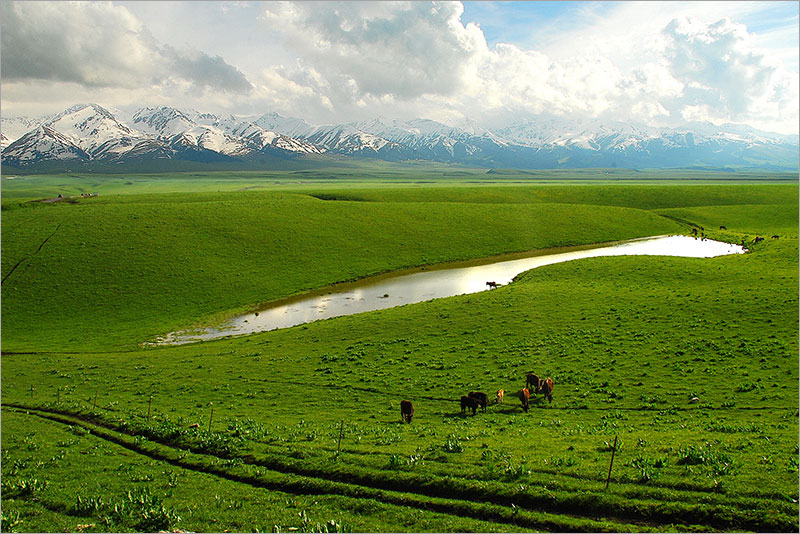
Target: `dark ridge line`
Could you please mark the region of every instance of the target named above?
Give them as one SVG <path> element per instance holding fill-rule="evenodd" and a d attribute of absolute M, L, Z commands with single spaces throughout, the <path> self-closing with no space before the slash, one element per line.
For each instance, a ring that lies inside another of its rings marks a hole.
<path fill-rule="evenodd" d="M 26 255 L 15 264 L 12 268 L 0 282 L 1 286 L 7 279 L 22 263 L 24 261 L 31 258 L 40 252 L 44 246 L 55 234 L 59 230 L 63 223 L 59 223 L 56 228 L 39 246 L 35 252 Z"/>
<path fill-rule="evenodd" d="M 487 506 L 482 502 L 463 499 L 431 496 L 410 491 L 384 489 L 333 480 L 315 476 L 276 470 L 260 463 L 246 463 L 246 465 L 262 467 L 280 475 L 322 481 L 335 485 L 341 485 L 345 488 L 336 488 L 336 495 L 353 499 L 371 499 L 386 504 L 415 508 L 458 517 L 466 516 L 481 521 L 518 526 L 534 529 L 549 528 L 551 532 L 586 532 L 578 526 L 569 531 L 564 529 L 565 525 L 546 520 L 542 521 L 515 517 L 509 518 L 502 517 L 499 513 L 488 510 L 481 514 L 479 510 L 471 510 L 469 505 Z M 69 416 L 50 415 L 17 408 L 15 411 L 65 425 L 75 424 L 84 428 L 93 436 L 116 444 L 135 453 L 184 469 L 260 488 L 298 495 L 332 495 L 328 489 L 308 487 L 302 481 L 292 482 L 268 482 L 253 476 L 235 475 L 213 466 L 207 466 L 172 458 L 156 451 L 145 450 L 112 434 L 113 430 L 97 425 L 102 431 L 88 427 L 87 423 L 78 419 L 78 422 L 70 421 Z M 533 513 L 539 512 L 578 518 L 590 521 L 599 521 L 589 517 L 532 509 Z M 416 500 L 421 497 L 453 501 L 450 505 L 445 502 L 427 502 Z M 412 494 L 418 498 L 410 502 L 393 494 Z M 177 451 L 186 450 L 153 440 L 156 444 Z M 660 523 L 635 522 L 634 524 L 658 527 Z M 213 455 L 191 451 L 197 454 L 219 458 Z M 604 518 L 610 522 L 615 521 L 610 518 Z M 608 532 L 617 532 L 611 528 Z"/>
<path fill-rule="evenodd" d="M 494 504 L 500 501 L 509 506 L 515 504 L 512 497 L 491 495 L 483 498 L 479 495 L 471 498 L 464 491 L 460 491 L 461 497 L 442 497 L 435 493 L 435 488 L 426 492 L 427 486 L 417 487 L 415 491 L 410 491 L 403 489 L 395 489 L 391 481 L 381 480 L 371 480 L 368 476 L 364 477 L 352 473 L 348 475 L 360 479 L 366 478 L 366 483 L 355 483 L 333 478 L 326 478 L 326 471 L 321 473 L 317 470 L 305 471 L 292 466 L 282 465 L 280 461 L 258 460 L 251 455 L 245 456 L 234 456 L 246 465 L 265 467 L 271 471 L 287 475 L 297 476 L 360 488 L 364 491 L 387 491 L 397 493 L 410 493 L 414 495 L 440 499 L 448 499 L 464 503 L 471 502 L 479 505 L 483 502 L 489 501 Z M 605 510 L 595 510 L 595 515 L 590 518 L 588 514 L 577 516 L 567 511 L 550 511 L 540 503 L 534 502 L 526 502 L 529 510 L 593 521 L 595 517 L 617 520 L 623 519 L 635 524 L 654 526 L 663 526 L 672 524 L 693 525 L 697 524 L 669 516 L 664 517 L 662 522 L 655 519 L 649 519 L 627 512 L 605 515 Z M 100 428 L 107 432 L 116 432 L 134 437 L 140 434 L 127 430 L 116 430 L 108 427 L 105 422 L 88 421 L 77 415 L 66 414 L 50 409 L 38 409 L 56 415 L 49 416 L 33 413 L 35 415 L 66 424 L 68 423 L 58 418 L 60 416 L 65 419 L 75 421 L 85 428 L 89 424 Z M 699 526 L 714 526 L 720 529 L 726 529 L 737 528 L 741 526 L 742 520 L 735 523 L 717 520 L 714 516 L 706 519 L 707 523 Z M 190 446 L 189 451 L 195 454 L 219 459 L 221 457 Z M 148 437 L 148 441 L 159 444 L 170 449 L 185 450 L 166 442 Z M 765 527 L 759 523 L 754 524 L 745 518 L 742 519 L 747 525 L 756 529 Z M 27 409 L 20 405 L 11 404 L 12 407 L 27 411 Z M 398 499 L 398 505 L 409 505 L 402 500 Z M 237 476 L 223 472 L 222 477 Z M 493 496 L 496 501 L 490 501 Z M 793 525 L 789 531 L 794 531 Z M 442 504 L 443 509 L 448 508 Z M 272 467 L 277 464 L 277 469 Z M 568 507 L 566 503 L 562 506 Z"/>

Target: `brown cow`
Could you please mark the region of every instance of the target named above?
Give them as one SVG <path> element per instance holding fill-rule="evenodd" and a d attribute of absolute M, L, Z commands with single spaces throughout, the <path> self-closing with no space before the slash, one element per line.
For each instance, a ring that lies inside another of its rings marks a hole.
<path fill-rule="evenodd" d="M 501 389 L 497 391 L 496 396 L 496 403 L 503 403 L 504 395 L 504 391 L 505 390 Z"/>
<path fill-rule="evenodd" d="M 540 392 L 547 398 L 549 402 L 552 402 L 552 393 L 554 385 L 553 379 L 549 377 L 541 383 Z"/>
<path fill-rule="evenodd" d="M 479 401 L 475 398 L 466 395 L 461 397 L 461 413 L 464 414 L 466 409 L 469 408 L 472 410 L 473 415 L 475 415 L 478 407 L 479 407 Z"/>
<path fill-rule="evenodd" d="M 481 409 L 483 413 L 486 413 L 486 409 L 488 404 L 488 397 L 486 393 L 473 391 L 473 392 L 468 393 L 468 396 L 473 398 L 477 400 Z"/>
<path fill-rule="evenodd" d="M 402 400 L 400 404 L 401 410 L 401 420 L 403 420 L 407 423 L 411 423 L 414 413 L 414 408 L 413 403 L 409 400 Z"/>
<path fill-rule="evenodd" d="M 528 412 L 529 408 L 529 404 L 530 392 L 526 387 L 518 391 L 517 395 L 520 400 L 522 404 L 523 411 Z"/>
<path fill-rule="evenodd" d="M 526 375 L 526 388 L 535 393 L 539 393 L 540 383 L 540 379 L 537 375 L 531 372 Z"/>

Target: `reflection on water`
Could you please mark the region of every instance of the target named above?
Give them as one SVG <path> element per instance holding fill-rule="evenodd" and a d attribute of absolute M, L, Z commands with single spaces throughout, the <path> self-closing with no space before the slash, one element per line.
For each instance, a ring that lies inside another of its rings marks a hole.
<path fill-rule="evenodd" d="M 542 255 L 465 267 L 445 268 L 363 280 L 338 287 L 341 291 L 303 297 L 232 319 L 218 328 L 210 328 L 197 332 L 173 332 L 157 340 L 155 344 L 180 344 L 232 335 L 248 334 L 288 327 L 323 319 L 382 309 L 440 298 L 488 290 L 488 281 L 503 285 L 510 283 L 515 276 L 536 267 L 588 257 L 625 255 L 652 255 L 694 257 L 711 257 L 745 252 L 742 246 L 685 236 L 670 236 L 633 240 L 609 246 Z"/>

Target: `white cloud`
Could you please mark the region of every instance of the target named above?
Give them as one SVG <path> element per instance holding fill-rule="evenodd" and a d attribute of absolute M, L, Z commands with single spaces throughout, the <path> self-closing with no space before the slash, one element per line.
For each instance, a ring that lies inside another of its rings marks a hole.
<path fill-rule="evenodd" d="M 58 82 L 72 82 L 93 88 L 112 87 L 134 89 L 151 86 L 188 84 L 193 92 L 200 92 L 209 89 L 243 93 L 250 90 L 250 84 L 242 73 L 219 57 L 213 57 L 196 50 L 180 50 L 170 45 L 158 43 L 140 21 L 125 8 L 104 2 L 2 2 L 2 73 L 4 81 L 47 80 Z"/>
<path fill-rule="evenodd" d="M 390 98 L 394 115 L 408 108 L 400 103 L 415 103 L 415 114 L 482 117 L 514 113 L 574 115 L 667 123 L 685 120 L 686 116 L 717 121 L 751 118 L 753 110 L 776 113 L 775 95 L 784 94 L 784 109 L 796 92 L 786 80 L 775 77 L 779 67 L 754 50 L 754 44 L 745 27 L 726 19 L 709 25 L 694 18 L 685 23 L 663 24 L 666 8 L 657 8 L 656 22 L 634 23 L 649 6 L 637 3 L 637 9 L 614 9 L 614 17 L 599 20 L 587 30 L 586 23 L 600 15 L 591 3 L 581 9 L 578 18 L 584 20 L 583 35 L 571 45 L 572 55 L 550 56 L 545 52 L 502 43 L 490 48 L 479 26 L 461 21 L 463 6 L 457 2 L 407 2 L 295 3 L 266 3 L 261 18 L 267 27 L 281 35 L 287 48 L 301 58 L 294 68 L 282 71 L 288 93 L 297 93 L 296 86 L 328 97 L 332 105 L 329 116 L 337 111 L 346 116 L 386 113 L 386 105 Z M 632 31 L 609 31 L 627 24 Z"/>
<path fill-rule="evenodd" d="M 72 100 L 65 103 L 96 101 L 110 105 L 171 105 L 244 114 L 274 111 L 319 123 L 359 120 L 380 115 L 389 118 L 427 117 L 452 123 L 466 117 L 485 122 L 541 114 L 611 118 L 669 125 L 690 119 L 742 123 L 784 132 L 797 132 L 798 92 L 796 65 L 785 61 L 797 53 L 784 43 L 787 32 L 797 37 L 797 28 L 787 29 L 762 2 L 586 2 L 561 12 L 559 20 L 528 19 L 531 39 L 489 45 L 479 24 L 464 21 L 461 2 L 368 2 L 165 3 L 37 2 L 2 2 L 2 50 L 3 106 L 47 102 Z M 736 19 L 761 20 L 753 14 L 774 15 L 758 35 Z M 487 4 L 495 17 L 527 7 L 528 3 Z"/>
<path fill-rule="evenodd" d="M 671 102 L 672 107 L 685 117 L 689 116 L 714 121 L 745 122 L 765 118 L 763 114 L 768 113 L 778 120 L 783 110 L 797 112 L 797 78 L 788 74 L 777 59 L 769 57 L 755 50 L 752 37 L 744 25 L 735 23 L 726 18 L 707 24 L 692 18 L 674 19 L 663 31 L 667 39 L 665 54 L 671 74 L 686 86 L 682 94 Z"/>
<path fill-rule="evenodd" d="M 482 32 L 473 25 L 465 27 L 458 21 L 464 7 L 458 2 L 377 2 L 311 3 L 266 3 L 262 19 L 269 29 L 281 33 L 290 47 L 300 54 L 304 61 L 328 80 L 334 101 L 352 102 L 364 95 L 379 97 L 390 95 L 397 99 L 412 99 L 427 94 L 448 95 L 460 89 L 464 66 L 476 49 L 486 48 Z"/>

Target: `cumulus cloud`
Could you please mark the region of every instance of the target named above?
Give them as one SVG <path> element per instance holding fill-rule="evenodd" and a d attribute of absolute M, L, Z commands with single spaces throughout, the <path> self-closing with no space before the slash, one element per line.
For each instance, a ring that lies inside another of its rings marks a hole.
<path fill-rule="evenodd" d="M 121 87 L 133 89 L 146 86 L 188 82 L 191 87 L 201 91 L 208 88 L 241 93 L 251 90 L 251 84 L 242 73 L 219 57 L 213 57 L 195 50 L 178 50 L 172 46 L 159 44 L 149 32 L 126 8 L 109 3 L 89 2 L 2 2 L 2 17 L 1 52 L 3 81 L 46 80 L 57 82 L 72 82 L 89 87 Z"/>
<path fill-rule="evenodd" d="M 674 19 L 662 32 L 668 41 L 665 55 L 668 61 L 671 75 L 686 85 L 682 95 L 677 101 L 690 115 L 734 120 L 751 117 L 756 111 L 771 103 L 777 104 L 789 97 L 791 84 L 777 62 L 754 50 L 751 36 L 744 25 L 735 23 L 726 18 L 707 25 L 693 18 Z"/>
<path fill-rule="evenodd" d="M 357 101 L 363 95 L 382 97 L 389 95 L 397 99 L 412 99 L 427 94 L 451 94 L 461 88 L 464 68 L 472 54 L 486 45 L 482 32 L 473 24 L 463 26 L 459 19 L 464 7 L 458 2 L 409 2 L 289 3 L 266 3 L 262 17 L 263 22 L 272 30 L 281 33 L 288 44 L 330 83 L 336 99 Z"/>
<path fill-rule="evenodd" d="M 500 42 L 489 48 L 482 30 L 476 24 L 462 22 L 463 7 L 460 2 L 302 3 L 267 3 L 260 20 L 283 38 L 285 46 L 303 59 L 281 74 L 295 86 L 328 97 L 334 109 L 355 113 L 384 103 L 417 102 L 419 112 L 429 116 L 461 114 L 479 118 L 519 113 L 605 117 L 665 124 L 691 120 L 732 121 L 767 113 L 778 121 L 796 106 L 797 86 L 776 61 L 757 51 L 745 26 L 724 19 L 708 24 L 695 19 L 678 20 L 627 36 L 616 31 L 600 50 L 590 46 L 572 48 L 570 55 L 549 56 L 543 51 Z M 613 22 L 597 21 L 602 28 Z M 628 10 L 621 14 L 630 23 Z"/>
<path fill-rule="evenodd" d="M 140 105 L 190 105 L 236 113 L 275 111 L 317 122 L 343 122 L 381 116 L 388 118 L 426 117 L 453 123 L 468 117 L 484 123 L 541 115 L 604 118 L 672 126 L 685 121 L 739 122 L 784 131 L 797 129 L 798 75 L 784 67 L 785 54 L 766 46 L 743 25 L 717 15 L 751 9 L 750 4 L 634 2 L 587 4 L 568 12 L 571 23 L 543 21 L 543 30 L 530 21 L 532 39 L 488 45 L 482 27 L 464 20 L 462 2 L 266 2 L 262 4 L 204 3 L 201 9 L 190 3 L 132 3 L 126 6 L 97 2 L 5 2 L 0 2 L 4 104 L 33 103 L 29 96 L 53 87 L 52 103 L 69 88 L 79 101 L 99 101 L 91 95 L 110 95 L 108 102 L 140 100 Z M 196 49 L 213 46 L 212 55 Z M 225 60 L 236 58 L 238 69 Z M 506 9 L 515 13 L 520 3 Z"/>
<path fill-rule="evenodd" d="M 302 87 L 328 96 L 334 107 L 355 112 L 391 102 L 396 110 L 402 102 L 417 102 L 418 112 L 432 116 L 452 115 L 459 109 L 462 116 L 481 117 L 499 113 L 560 114 L 580 113 L 596 116 L 624 109 L 629 114 L 634 99 L 640 99 L 646 89 L 646 102 L 636 102 L 643 114 L 650 116 L 667 111 L 658 104 L 655 83 L 661 81 L 652 68 L 642 72 L 643 81 L 637 81 L 632 74 L 623 74 L 609 58 L 599 55 L 583 55 L 555 61 L 540 51 L 522 49 L 512 44 L 500 43 L 489 49 L 482 30 L 474 23 L 462 23 L 463 6 L 460 2 L 302 3 L 278 2 L 265 4 L 261 19 L 267 27 L 283 37 L 285 45 L 302 59 L 293 68 L 282 70 L 282 76 L 292 82 L 288 88 Z"/>

